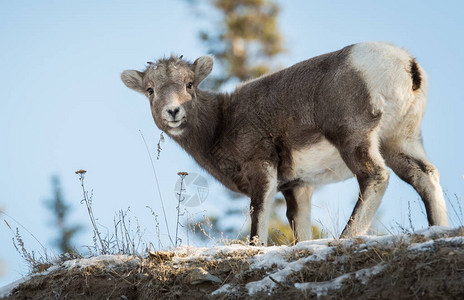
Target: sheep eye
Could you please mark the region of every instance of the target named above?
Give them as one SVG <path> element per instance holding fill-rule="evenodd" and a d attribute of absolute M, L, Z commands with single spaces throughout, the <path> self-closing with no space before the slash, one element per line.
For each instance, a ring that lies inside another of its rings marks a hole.
<path fill-rule="evenodd" d="M 191 89 L 193 87 L 193 83 L 192 82 L 188 82 L 187 85 L 187 89 Z"/>
<path fill-rule="evenodd" d="M 154 91 L 152 88 L 148 88 L 146 91 L 150 94 L 148 95 L 153 95 Z"/>

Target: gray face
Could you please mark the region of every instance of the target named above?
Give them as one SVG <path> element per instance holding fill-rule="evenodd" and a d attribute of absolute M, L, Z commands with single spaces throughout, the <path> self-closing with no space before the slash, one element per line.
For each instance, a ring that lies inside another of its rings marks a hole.
<path fill-rule="evenodd" d="M 186 61 L 173 57 L 166 59 L 160 60 L 155 64 L 151 64 L 144 72 L 140 72 L 132 70 L 127 70 L 122 73 L 121 78 L 128 87 L 146 95 L 150 102 L 152 114 L 156 125 L 162 130 L 172 135 L 179 135 L 183 133 L 189 119 L 189 112 L 191 113 L 196 96 L 195 92 L 200 82 L 211 72 L 213 61 L 211 57 L 203 56 L 198 59 L 192 64 Z"/>
<path fill-rule="evenodd" d="M 151 67 L 146 70 L 143 82 L 146 95 L 150 101 L 151 109 L 155 122 L 159 128 L 173 134 L 178 134 L 182 133 L 182 126 L 188 120 L 187 107 L 188 102 L 192 101 L 195 95 L 193 83 L 194 79 L 194 73 L 191 66 L 181 61 L 177 62 L 169 62 L 165 64 L 161 64 Z"/>

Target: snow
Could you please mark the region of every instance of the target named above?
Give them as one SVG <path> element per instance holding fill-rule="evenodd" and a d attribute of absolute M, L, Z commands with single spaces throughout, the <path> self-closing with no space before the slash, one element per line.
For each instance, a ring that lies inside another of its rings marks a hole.
<path fill-rule="evenodd" d="M 307 241 L 299 243 L 292 247 L 284 246 L 280 246 L 268 247 L 266 253 L 259 255 L 255 255 L 251 262 L 252 263 L 251 268 L 257 269 L 258 268 L 268 268 L 273 266 L 282 267 L 288 265 L 287 257 L 293 253 L 304 250 L 313 254 L 308 258 L 313 261 L 324 260 L 331 252 L 333 248 L 328 246 L 329 240 L 325 239 L 323 240 Z"/>
<path fill-rule="evenodd" d="M 178 261 L 183 261 L 194 260 L 198 258 L 210 259 L 216 256 L 221 254 L 228 255 L 234 253 L 248 253 L 252 250 L 261 250 L 265 251 L 266 248 L 262 247 L 258 247 L 250 248 L 250 246 L 246 246 L 241 244 L 230 244 L 232 245 L 221 246 L 217 246 L 209 248 L 207 247 L 202 247 L 182 246 L 175 249 L 172 251 L 176 254 L 175 259 Z"/>
<path fill-rule="evenodd" d="M 356 272 L 355 273 L 356 278 L 361 281 L 362 284 L 367 284 L 368 281 L 371 276 L 376 275 L 383 271 L 385 267 L 385 265 L 383 264 L 379 264 L 373 267 L 359 270 Z"/>
<path fill-rule="evenodd" d="M 295 287 L 301 290 L 303 290 L 310 291 L 314 293 L 319 297 L 323 295 L 327 295 L 327 294 L 329 290 L 333 290 L 341 288 L 343 281 L 349 277 L 349 275 L 345 274 L 330 281 L 322 282 L 313 282 L 299 283 L 295 283 Z"/>
<path fill-rule="evenodd" d="M 22 283 L 30 279 L 30 278 L 31 277 L 27 276 L 15 281 L 0 288 L 0 298 L 6 297 L 10 295 L 14 288 L 15 288 L 21 284 Z"/>
<path fill-rule="evenodd" d="M 445 233 L 450 230 L 448 227 L 438 226 L 431 226 L 433 227 L 429 227 L 421 229 L 420 229 L 414 232 L 415 234 L 422 235 L 426 238 L 431 238 L 435 235 L 439 235 Z"/>
<path fill-rule="evenodd" d="M 423 236 L 425 239 L 429 239 L 433 237 L 433 236 L 446 234 L 450 229 L 446 227 L 438 226 L 434 226 L 415 231 L 412 236 L 407 234 L 401 235 L 396 235 L 374 236 L 361 236 L 356 239 L 363 242 L 359 247 L 361 252 L 362 249 L 366 249 L 370 247 L 389 248 L 393 246 L 398 245 L 404 243 L 409 244 L 412 237 L 419 235 Z M 353 240 L 340 240 L 348 243 Z M 429 244 L 422 246 L 426 248 L 430 245 Z M 413 244 L 419 247 L 420 242 L 416 245 L 415 243 Z M 437 239 L 436 241 L 443 240 L 441 239 Z"/>
<path fill-rule="evenodd" d="M 333 251 L 333 248 L 328 246 L 329 240 L 317 240 L 299 243 L 292 247 L 283 246 L 277 247 L 269 247 L 274 249 L 262 255 L 257 255 L 249 261 L 251 262 L 250 268 L 255 269 L 277 267 L 278 269 L 267 276 L 263 279 L 258 281 L 247 283 L 246 288 L 251 296 L 252 295 L 260 291 L 271 291 L 277 284 L 273 281 L 281 282 L 285 281 L 288 276 L 301 270 L 305 264 L 311 261 L 317 261 L 326 260 L 327 256 Z M 304 250 L 313 254 L 289 263 L 286 257 L 289 257 L 293 253 L 298 252 Z"/>
<path fill-rule="evenodd" d="M 74 268 L 83 268 L 91 266 L 103 264 L 113 266 L 127 263 L 128 262 L 136 263 L 140 261 L 140 258 L 134 256 L 120 255 L 103 255 L 87 258 L 77 259 L 65 261 L 61 266 L 63 268 L 73 269 Z"/>
<path fill-rule="evenodd" d="M 431 240 L 426 242 L 420 243 L 414 243 L 409 246 L 409 250 L 416 251 L 422 251 L 424 252 L 433 250 L 433 246 L 435 242 L 434 240 Z"/>
<path fill-rule="evenodd" d="M 426 252 L 427 251 L 433 251 L 436 243 L 445 243 L 453 245 L 464 245 L 464 237 L 461 236 L 459 237 L 440 238 L 435 240 L 431 240 L 421 243 L 414 243 L 409 246 L 409 250 L 416 251 Z"/>
<path fill-rule="evenodd" d="M 379 264 L 370 268 L 362 269 L 352 273 L 342 275 L 331 280 L 330 281 L 320 282 L 295 283 L 295 287 L 301 290 L 309 291 L 315 293 L 319 297 L 323 295 L 327 295 L 328 291 L 333 290 L 340 289 L 346 279 L 353 278 L 357 278 L 363 285 L 367 284 L 370 277 L 379 273 L 382 272 L 385 267 L 383 264 Z"/>
<path fill-rule="evenodd" d="M 387 235 L 383 236 L 361 236 L 356 239 L 363 242 L 358 246 L 360 250 L 369 248 L 373 247 L 382 248 L 390 248 L 401 244 L 410 242 L 410 235 Z"/>
<path fill-rule="evenodd" d="M 275 287 L 276 283 L 272 279 L 278 282 L 284 282 L 288 276 L 294 273 L 299 271 L 303 268 L 305 264 L 311 261 L 324 260 L 318 255 L 312 255 L 307 257 L 288 263 L 290 262 L 281 263 L 287 265 L 282 269 L 272 273 L 261 280 L 253 282 L 247 283 L 246 288 L 251 296 L 257 292 L 265 290 L 268 291 Z M 323 250 L 328 253 L 327 249 Z"/>
<path fill-rule="evenodd" d="M 236 289 L 229 284 L 225 284 L 220 288 L 211 293 L 211 295 L 215 295 L 223 293 L 229 293 L 234 291 Z"/>
<path fill-rule="evenodd" d="M 27 275 L 29 276 L 24 276 L 24 277 L 15 281 L 0 288 L 0 298 L 6 297 L 10 295 L 13 290 L 21 284 L 27 281 L 32 278 L 32 275 Z M 57 267 L 59 266 L 53 266 L 42 272 L 34 274 L 34 276 L 41 276 L 46 275 L 59 268 Z"/>
<path fill-rule="evenodd" d="M 43 272 L 33 274 L 22 278 L 7 285 L 0 288 L 0 298 L 8 296 L 17 286 L 26 281 L 30 279 L 34 276 L 43 276 L 48 274 L 56 270 L 60 269 L 64 269 L 83 268 L 96 265 L 107 265 L 111 267 L 129 262 L 137 262 L 141 260 L 137 257 L 124 255 L 103 255 L 99 256 L 86 258 L 70 260 L 64 262 L 60 265 L 56 265 L 52 266 Z"/>

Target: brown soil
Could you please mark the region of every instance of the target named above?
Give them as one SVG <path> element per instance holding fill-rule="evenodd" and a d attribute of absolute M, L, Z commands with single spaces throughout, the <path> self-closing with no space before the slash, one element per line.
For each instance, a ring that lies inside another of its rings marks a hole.
<path fill-rule="evenodd" d="M 349 246 L 334 245 L 334 251 L 326 260 L 307 263 L 302 270 L 287 277 L 286 282 L 276 282 L 276 287 L 271 291 L 262 292 L 249 296 L 245 287 L 246 283 L 264 278 L 272 269 L 251 270 L 247 257 L 257 254 L 252 250 L 249 254 L 219 255 L 210 261 L 200 259 L 186 263 L 173 262 L 172 255 L 158 254 L 142 260 L 138 263 L 129 263 L 113 267 L 103 265 L 71 270 L 59 269 L 46 275 L 36 276 L 16 288 L 10 296 L 3 299 L 213 299 L 316 299 L 317 295 L 310 291 L 299 290 L 293 285 L 296 283 L 329 281 L 345 274 L 349 274 L 340 287 L 320 296 L 319 299 L 464 299 L 464 244 L 441 240 L 435 242 L 429 251 L 410 250 L 409 244 L 399 243 L 390 247 L 380 246 L 361 249 L 362 240 Z M 189 271 L 199 266 L 223 281 L 236 287 L 233 292 L 212 296 L 211 293 L 222 286 L 218 283 L 190 284 Z M 385 265 L 381 272 L 370 277 L 364 282 L 356 278 L 353 272 L 378 265 Z M 297 253 L 288 259 L 293 260 L 310 255 L 310 253 Z M 448 235 L 462 236 L 462 228 Z M 423 242 L 425 238 L 418 235 L 413 242 Z"/>

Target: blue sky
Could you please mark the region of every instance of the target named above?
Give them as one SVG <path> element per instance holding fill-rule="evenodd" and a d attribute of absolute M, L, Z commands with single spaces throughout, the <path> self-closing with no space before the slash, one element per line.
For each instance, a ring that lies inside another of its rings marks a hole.
<path fill-rule="evenodd" d="M 146 206 L 161 214 L 158 196 L 149 160 L 139 130 L 143 133 L 154 155 L 160 132 L 153 122 L 147 100 L 124 86 L 118 76 L 124 69 L 144 67 L 145 62 L 175 52 L 192 60 L 206 53 L 206 49 L 198 40 L 198 30 L 207 26 L 206 18 L 199 16 L 183 1 L 0 1 L 0 162 L 0 207 L 48 246 L 54 238 L 50 216 L 43 203 L 52 196 L 51 175 L 59 175 L 67 202 L 72 204 L 72 221 L 89 226 L 85 209 L 79 202 L 82 198 L 78 179 L 74 170 L 87 169 L 86 184 L 94 193 L 94 212 L 102 225 L 111 226 L 115 212 L 130 206 L 131 212 L 146 230 L 145 238 L 155 240 L 154 220 Z M 450 195 L 464 196 L 463 120 L 464 102 L 463 82 L 464 74 L 464 22 L 462 16 L 464 4 L 460 1 L 281 1 L 280 28 L 285 39 L 286 52 L 278 61 L 284 66 L 361 41 L 384 40 L 408 49 L 429 74 L 429 101 L 422 127 L 426 151 L 441 173 L 441 184 Z M 358 187 L 353 179 L 342 183 L 323 187 L 314 194 L 313 218 L 335 231 L 343 227 L 353 207 Z M 380 209 L 380 221 L 389 231 L 397 223 L 408 226 L 408 200 L 411 204 L 411 215 L 416 228 L 427 226 L 418 195 L 406 184 L 393 176 Z M 175 222 L 175 201 L 173 192 L 178 171 L 197 172 L 209 178 L 181 148 L 167 137 L 160 159 L 155 163 L 171 229 Z M 0 279 L 0 286 L 19 277 L 27 270 L 11 243 L 11 231 L 2 223 L 0 227 L 0 258 L 7 270 Z M 227 205 L 240 205 L 227 202 L 225 189 L 210 178 L 210 197 L 196 212 L 206 211 L 210 214 L 220 214 Z M 22 230 L 28 250 L 40 250 L 39 245 Z M 91 244 L 91 233 L 88 229 L 80 235 L 77 245 Z M 452 225 L 459 225 L 449 205 Z M 6 216 L 7 221 L 14 227 L 19 225 Z"/>

